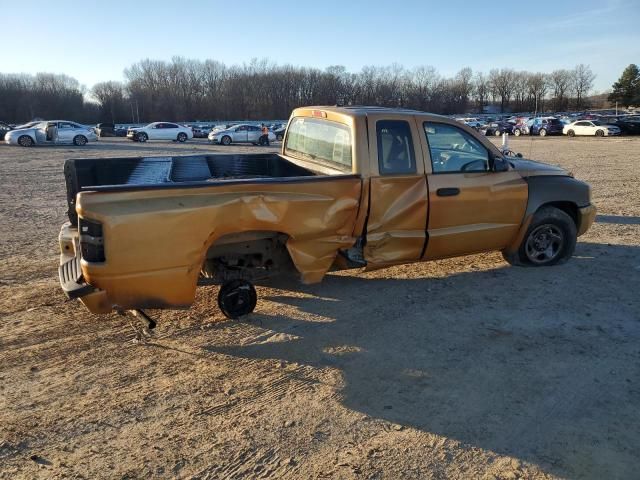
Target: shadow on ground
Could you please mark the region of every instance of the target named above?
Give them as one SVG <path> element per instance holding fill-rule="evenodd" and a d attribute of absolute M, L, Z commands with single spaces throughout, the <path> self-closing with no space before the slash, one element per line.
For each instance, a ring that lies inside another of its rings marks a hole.
<path fill-rule="evenodd" d="M 605 215 L 596 215 L 596 222 L 601 223 L 615 224 L 630 225 L 640 225 L 640 217 L 632 216 Z"/>
<path fill-rule="evenodd" d="M 560 267 L 532 269 L 507 267 L 452 275 L 444 278 L 388 279 L 330 275 L 322 284 L 303 290 L 312 295 L 304 298 L 284 294 L 270 299 L 318 316 L 318 321 L 256 314 L 252 321 L 260 322 L 265 329 L 294 335 L 296 340 L 245 345 L 209 346 L 205 349 L 245 358 L 278 359 L 316 366 L 340 368 L 344 376 L 343 403 L 347 407 L 373 416 L 458 440 L 474 447 L 487 449 L 540 465 L 544 470 L 555 475 L 585 478 L 633 478 L 640 462 L 640 304 L 637 293 L 640 286 L 640 248 L 579 243 L 574 259 Z M 621 265 L 626 278 L 618 278 Z"/>

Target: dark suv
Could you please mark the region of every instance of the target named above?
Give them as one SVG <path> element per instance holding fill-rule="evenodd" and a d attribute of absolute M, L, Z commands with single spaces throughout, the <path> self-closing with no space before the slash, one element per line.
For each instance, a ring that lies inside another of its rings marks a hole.
<path fill-rule="evenodd" d="M 554 118 L 542 118 L 538 117 L 530 121 L 529 128 L 529 135 L 538 135 L 542 136 L 551 135 L 562 135 L 563 133 L 564 124 L 558 119 Z"/>
<path fill-rule="evenodd" d="M 0 122 L 0 142 L 2 142 L 6 133 L 12 130 L 13 130 L 13 128 L 7 124 L 3 122 Z"/>

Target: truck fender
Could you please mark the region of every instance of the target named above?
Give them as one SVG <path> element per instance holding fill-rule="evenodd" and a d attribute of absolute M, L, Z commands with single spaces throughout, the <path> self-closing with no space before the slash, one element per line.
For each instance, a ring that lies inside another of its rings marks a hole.
<path fill-rule="evenodd" d="M 590 205 L 590 189 L 589 185 L 570 176 L 564 175 L 553 176 L 549 175 L 538 175 L 524 178 L 528 185 L 528 198 L 527 205 L 521 226 L 511 243 L 504 249 L 504 253 L 508 255 L 514 254 L 518 249 L 531 223 L 533 216 L 541 207 L 550 205 L 565 211 L 576 223 L 576 229 L 580 230 L 580 220 L 577 212 L 579 208 Z"/>

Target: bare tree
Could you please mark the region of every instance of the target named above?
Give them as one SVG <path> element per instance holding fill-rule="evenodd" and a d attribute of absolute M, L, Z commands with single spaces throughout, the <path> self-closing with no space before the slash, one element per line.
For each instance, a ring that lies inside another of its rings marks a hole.
<path fill-rule="evenodd" d="M 541 73 L 529 74 L 527 82 L 529 93 L 530 102 L 528 106 L 529 111 L 544 112 L 544 100 L 548 93 L 549 83 L 545 74 Z"/>
<path fill-rule="evenodd" d="M 575 95 L 576 105 L 581 106 L 593 83 L 594 76 L 588 66 L 578 65 L 572 70 L 558 70 L 547 76 L 542 73 L 516 72 L 510 68 L 494 69 L 487 75 L 464 67 L 452 77 L 444 78 L 432 66 L 421 66 L 408 71 L 398 63 L 387 66 L 365 66 L 360 72 L 352 73 L 338 65 L 323 69 L 275 64 L 266 59 L 255 59 L 241 65 L 227 66 L 215 60 L 200 61 L 176 56 L 169 61 L 143 59 L 124 70 L 125 83 L 102 82 L 94 86 L 91 92 L 95 102 L 84 101 L 84 89 L 76 80 L 66 76 L 49 74 L 25 75 L 0 74 L 0 118 L 10 121 L 26 120 L 36 117 L 142 122 L 158 120 L 182 121 L 203 119 L 210 120 L 286 118 L 292 109 L 302 105 L 365 104 L 412 108 L 446 114 L 463 113 L 472 109 L 472 99 L 480 111 L 492 100 L 504 111 L 511 105 L 518 110 L 542 110 L 549 91 L 553 91 L 556 109 L 564 108 L 570 100 L 570 94 Z"/>
<path fill-rule="evenodd" d="M 474 77 L 473 84 L 474 82 L 474 90 L 473 90 L 480 114 L 484 108 L 487 103 L 490 92 L 490 88 L 489 79 L 481 72 L 477 72 Z"/>
<path fill-rule="evenodd" d="M 496 96 L 500 98 L 500 108 L 502 113 L 509 104 L 514 87 L 515 81 L 515 72 L 511 69 L 504 68 L 499 70 L 495 69 L 491 70 L 489 74 L 489 80 L 492 91 Z"/>
<path fill-rule="evenodd" d="M 528 82 L 530 74 L 531 73 L 522 71 L 514 74 L 513 94 L 515 105 L 516 111 L 523 111 L 527 109 L 527 98 L 529 90 Z"/>
<path fill-rule="evenodd" d="M 93 96 L 97 101 L 101 109 L 101 120 L 107 120 L 113 123 L 118 122 L 125 122 L 128 118 L 125 97 L 125 89 L 122 83 L 111 81 L 99 83 L 94 85 L 91 92 Z"/>
<path fill-rule="evenodd" d="M 571 84 L 575 99 L 575 103 L 576 109 L 580 109 L 582 107 L 583 99 L 587 96 L 589 91 L 593 88 L 593 83 L 596 76 L 592 71 L 589 66 L 582 64 L 578 64 L 571 72 Z"/>
<path fill-rule="evenodd" d="M 549 76 L 550 85 L 552 89 L 554 97 L 554 109 L 557 111 L 564 110 L 569 102 L 566 96 L 570 89 L 572 80 L 572 73 L 568 70 L 564 69 L 560 69 L 552 72 Z"/>

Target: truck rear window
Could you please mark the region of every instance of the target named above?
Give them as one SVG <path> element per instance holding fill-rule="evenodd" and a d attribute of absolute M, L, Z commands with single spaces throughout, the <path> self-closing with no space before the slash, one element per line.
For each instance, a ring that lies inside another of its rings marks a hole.
<path fill-rule="evenodd" d="M 296 117 L 291 120 L 288 130 L 285 147 L 285 154 L 305 160 L 318 160 L 330 162 L 342 167 L 346 167 L 351 171 L 352 161 L 352 144 L 350 128 L 342 124 L 331 121 L 305 117 Z"/>

